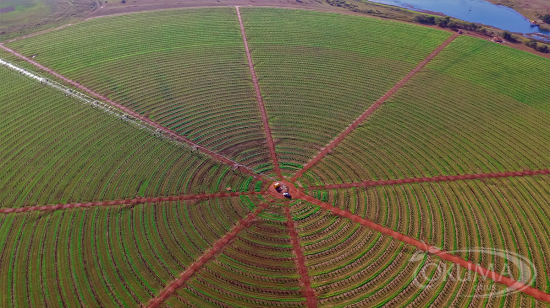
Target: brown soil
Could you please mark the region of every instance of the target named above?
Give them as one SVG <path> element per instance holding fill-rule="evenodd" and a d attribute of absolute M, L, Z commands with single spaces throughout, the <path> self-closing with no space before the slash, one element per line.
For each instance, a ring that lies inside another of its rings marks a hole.
<path fill-rule="evenodd" d="M 182 286 L 211 259 L 218 253 L 224 249 L 237 235 L 241 231 L 251 225 L 256 217 L 269 205 L 267 204 L 261 204 L 255 211 L 249 214 L 246 218 L 241 220 L 229 233 L 215 243 L 213 247 L 202 255 L 199 259 L 189 266 L 187 268 L 181 275 L 162 290 L 158 296 L 150 300 L 147 306 L 149 308 L 153 308 L 158 307 L 173 294 L 176 290 Z"/>
<path fill-rule="evenodd" d="M 276 181 L 283 184 L 288 187 L 289 191 L 288 191 L 290 195 L 291 195 L 293 199 L 298 199 L 303 195 L 295 186 L 295 185 L 287 181 L 283 180 L 279 181 Z M 278 199 L 286 199 L 284 200 L 288 199 L 284 197 L 283 194 L 278 192 L 273 185 L 275 182 L 271 184 L 270 183 L 267 193 L 272 197 Z"/>
<path fill-rule="evenodd" d="M 15 213 L 46 210 L 56 210 L 74 208 L 102 206 L 127 205 L 134 205 L 143 203 L 160 202 L 165 202 L 187 200 L 199 200 L 204 199 L 228 197 L 246 195 L 255 195 L 266 194 L 262 192 L 233 192 L 231 193 L 201 194 L 193 195 L 187 195 L 167 197 L 158 197 L 140 198 L 110 201 L 90 202 L 84 203 L 62 204 L 52 205 L 36 206 L 16 208 L 10 208 L 0 209 L 0 213 Z"/>
<path fill-rule="evenodd" d="M 299 242 L 299 236 L 296 230 L 295 225 L 290 212 L 290 208 L 287 206 L 285 209 L 285 213 L 287 220 L 287 227 L 288 231 L 296 258 L 295 257 L 296 266 L 301 278 L 300 283 L 302 287 L 302 293 L 306 300 L 306 304 L 309 308 L 313 308 L 317 307 L 317 299 L 315 295 L 314 291 L 311 286 L 311 281 L 306 267 L 304 254 Z"/>
<path fill-rule="evenodd" d="M 268 146 L 274 167 L 274 170 L 279 177 L 282 178 L 282 176 L 277 157 L 271 131 L 268 120 L 267 114 L 264 103 L 254 66 L 251 56 L 241 15 L 239 7 L 237 5 L 236 9 L 241 30 L 241 33 L 246 53 L 250 72 L 254 86 L 257 99 L 267 141 Z"/>

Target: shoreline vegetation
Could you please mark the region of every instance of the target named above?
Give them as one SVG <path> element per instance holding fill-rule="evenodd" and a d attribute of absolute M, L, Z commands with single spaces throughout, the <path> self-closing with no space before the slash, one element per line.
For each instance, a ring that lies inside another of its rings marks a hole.
<path fill-rule="evenodd" d="M 386 7 L 390 10 L 401 10 L 408 13 L 413 16 L 407 16 L 410 18 L 412 17 L 412 22 L 424 25 L 437 26 L 441 28 L 448 29 L 457 32 L 463 30 L 469 31 L 484 36 L 494 38 L 493 41 L 499 42 L 499 38 L 509 43 L 520 43 L 541 53 L 546 54 L 550 53 L 550 45 L 536 39 L 527 37 L 518 33 L 514 33 L 477 23 L 469 22 L 443 15 L 436 12 L 419 12 L 387 5 L 372 3 L 374 4 Z M 383 18 L 392 18 L 386 16 L 385 12 L 381 12 L 377 10 L 361 8 L 357 3 L 359 1 L 347 0 L 326 0 L 326 2 L 333 6 L 343 7 L 349 10 L 367 15 L 377 15 Z M 411 20 L 402 20 L 405 21 L 411 21 Z"/>

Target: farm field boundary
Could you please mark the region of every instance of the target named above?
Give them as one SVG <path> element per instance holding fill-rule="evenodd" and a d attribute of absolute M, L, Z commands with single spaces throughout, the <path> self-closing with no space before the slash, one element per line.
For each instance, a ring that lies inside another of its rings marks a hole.
<path fill-rule="evenodd" d="M 280 177 L 282 176 L 279 166 L 271 131 L 268 120 L 267 114 L 257 76 L 255 71 L 250 52 L 241 14 L 238 6 L 235 6 L 239 22 L 244 45 L 247 56 L 248 63 L 253 84 L 254 84 L 255 91 L 263 123 L 265 133 L 268 145 L 276 174 Z"/>
<path fill-rule="evenodd" d="M 377 101 L 366 110 L 337 137 L 323 149 L 300 170 L 295 174 L 291 181 L 294 181 L 302 175 L 306 171 L 318 162 L 334 148 L 371 115 L 388 99 L 392 96 L 406 83 L 424 67 L 447 46 L 459 36 L 458 34 L 454 34 L 437 48 L 411 71 L 400 81 L 396 84 Z"/>
<path fill-rule="evenodd" d="M 157 202 L 163 202 L 206 199 L 215 198 L 232 197 L 246 195 L 264 195 L 268 192 L 233 192 L 231 193 L 203 194 L 193 195 L 187 195 L 167 197 L 158 197 L 140 198 L 108 201 L 94 202 L 66 204 L 49 205 L 14 208 L 10 208 L 0 209 L 0 213 L 16 213 L 46 210 L 57 210 L 64 209 L 103 206 L 126 205 L 134 205 L 142 203 Z"/>
<path fill-rule="evenodd" d="M 225 248 L 230 241 L 236 237 L 238 233 L 244 229 L 249 227 L 257 216 L 270 204 L 266 203 L 263 203 L 256 208 L 254 212 L 250 213 L 247 217 L 243 219 L 234 227 L 232 231 L 227 234 L 216 242 L 211 249 L 201 256 L 197 261 L 192 264 L 175 280 L 163 289 L 156 298 L 153 298 L 147 305 L 147 307 L 152 308 L 158 307 L 167 299 L 179 288 L 182 286 L 211 259 L 219 252 Z"/>
<path fill-rule="evenodd" d="M 353 183 L 333 184 L 317 186 L 310 186 L 309 189 L 335 189 L 359 187 L 370 187 L 377 186 L 394 185 L 410 183 L 440 182 L 454 181 L 475 179 L 492 178 L 519 177 L 525 176 L 544 175 L 550 174 L 550 169 L 542 169 L 544 170 L 507 172 L 497 173 L 471 174 L 467 175 L 445 176 L 414 178 L 391 180 L 370 181 L 366 181 Z"/>
<path fill-rule="evenodd" d="M 287 206 L 285 209 L 285 213 L 287 220 L 287 227 L 291 240 L 292 245 L 296 256 L 295 262 L 296 262 L 297 269 L 301 277 L 301 285 L 302 283 L 304 297 L 306 297 L 306 303 L 309 308 L 317 307 L 317 300 L 314 292 L 311 286 L 311 282 L 305 263 L 305 258 L 301 247 L 299 241 L 298 235 L 290 212 L 290 208 Z"/>
<path fill-rule="evenodd" d="M 108 103 L 119 110 L 137 119 L 154 127 L 159 133 L 163 132 L 172 138 L 178 141 L 186 144 L 219 161 L 234 167 L 234 169 L 239 169 L 253 176 L 259 180 L 265 180 L 265 178 L 273 179 L 266 175 L 262 174 L 260 175 L 252 169 L 227 158 L 217 153 L 199 145 L 192 141 L 142 115 L 107 98 L 76 82 L 32 60 L 1 44 L 0 43 L 0 48 L 31 64 L 40 69 L 47 72 L 60 79 L 91 95 L 100 99 Z M 34 74 L 26 72 L 28 76 Z"/>
<path fill-rule="evenodd" d="M 517 281 L 480 266 L 444 251 L 436 247 L 400 233 L 359 216 L 355 215 L 348 211 L 343 210 L 308 195 L 302 195 L 300 198 L 316 205 L 330 212 L 335 215 L 347 218 L 366 227 L 403 242 L 416 247 L 421 250 L 439 257 L 444 260 L 451 262 L 466 269 L 477 273 L 485 277 L 489 278 L 498 283 L 503 284 L 513 289 L 542 301 L 550 302 L 550 294 Z"/>

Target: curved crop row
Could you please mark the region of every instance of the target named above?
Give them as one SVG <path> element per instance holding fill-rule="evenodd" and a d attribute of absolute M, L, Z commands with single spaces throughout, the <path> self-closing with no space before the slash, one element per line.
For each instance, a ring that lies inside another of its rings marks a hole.
<path fill-rule="evenodd" d="M 456 40 L 433 61 L 427 67 L 458 78 L 470 81 L 475 84 L 481 84 L 499 93 L 513 98 L 518 101 L 547 113 L 550 113 L 550 106 L 547 101 L 550 94 L 550 60 L 545 58 L 512 48 L 505 47 L 485 40 L 464 36 Z"/>
<path fill-rule="evenodd" d="M 179 290 L 178 294 L 166 302 L 171 306 L 178 306 L 191 304 L 201 307 L 304 307 L 305 299 L 302 294 L 289 236 L 285 225 L 283 208 L 277 205 L 272 205 L 247 229 L 243 231 L 232 244 L 225 249 L 221 255 L 207 265 L 189 282 L 187 287 Z"/>
<path fill-rule="evenodd" d="M 545 169 L 550 168 L 550 115 L 482 85 L 426 68 L 415 77 L 362 125 L 353 132 L 322 161 L 310 169 L 311 179 L 323 183 L 335 183 L 437 176 Z"/>
<path fill-rule="evenodd" d="M 27 56 L 36 55 L 34 60 L 149 118 L 154 121 L 211 150 L 251 167 L 270 161 L 259 111 L 248 69 L 245 51 L 236 14 L 233 8 L 199 9 L 118 16 L 87 21 L 61 30 L 27 39 L 23 43 L 15 42 L 8 45 Z"/>
<path fill-rule="evenodd" d="M 489 280 L 474 275 L 463 269 L 442 261 L 435 256 L 420 254 L 412 247 L 352 222 L 348 219 L 334 216 L 325 211 L 318 211 L 306 216 L 299 214 L 298 225 L 302 243 L 314 289 L 318 297 L 320 307 L 371 307 L 388 306 L 395 307 L 418 306 L 456 306 L 481 307 L 506 305 L 515 306 L 536 303 L 533 299 L 521 294 L 512 294 L 501 296 L 495 292 L 504 290 L 503 287 Z M 302 212 L 311 205 L 304 203 L 291 208 L 295 213 Z M 489 291 L 493 291 L 489 297 L 481 297 Z M 446 273 L 440 277 L 442 271 Z"/>
<path fill-rule="evenodd" d="M 0 153 L 1 160 L 0 167 L 0 203 L 2 207 L 13 208 L 22 206 L 126 199 L 138 196 L 147 197 L 167 196 L 220 191 L 227 187 L 238 189 L 246 178 L 239 172 L 188 149 L 157 138 L 146 131 L 141 131 L 118 118 L 67 97 L 61 93 L 0 66 L 0 75 L 3 81 L 0 85 L 0 112 L 5 115 L 1 124 Z"/>
<path fill-rule="evenodd" d="M 410 71 L 448 37 L 448 33 L 431 29 L 394 24 L 374 19 L 296 10 L 260 8 L 242 8 L 242 14 L 252 55 L 262 91 L 280 161 L 304 164 L 341 131 Z"/>
<path fill-rule="evenodd" d="M 534 177 L 509 178 L 414 184 L 333 190 L 328 192 L 327 197 L 330 203 L 399 232 L 418 239 L 447 251 L 461 250 L 479 247 L 506 250 L 523 256 L 532 262 L 537 273 L 533 286 L 547 292 L 550 288 L 550 282 L 548 278 L 548 243 L 550 239 L 550 225 L 547 196 L 550 192 L 548 188 L 549 176 L 536 176 Z M 494 266 L 497 271 L 503 270 L 510 264 L 505 264 L 505 260 L 473 252 L 464 251 L 459 253 L 461 257 L 486 267 Z M 511 273 L 518 278 L 520 269 L 511 267 Z M 325 195 L 324 191 L 313 191 L 318 195 Z"/>
<path fill-rule="evenodd" d="M 171 202 L 131 206 L 101 207 L 86 209 L 72 209 L 47 213 L 8 214 L 1 218 L 0 231 L 6 235 L 1 241 L 0 278 L 2 292 L 1 307 L 56 307 L 60 306 L 75 307 L 85 306 L 122 307 L 135 307 L 155 296 L 157 292 L 211 247 L 214 242 L 225 235 L 238 221 L 249 213 L 248 204 L 235 197 L 201 201 Z"/>

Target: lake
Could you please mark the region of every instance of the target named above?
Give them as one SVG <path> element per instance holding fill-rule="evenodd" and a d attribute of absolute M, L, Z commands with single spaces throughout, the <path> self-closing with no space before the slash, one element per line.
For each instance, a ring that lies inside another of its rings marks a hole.
<path fill-rule="evenodd" d="M 368 0 L 374 2 L 402 7 L 418 11 L 427 11 L 438 12 L 459 19 L 470 22 L 479 23 L 514 32 L 525 34 L 530 34 L 529 36 L 536 36 L 543 33 L 544 37 L 538 36 L 537 38 L 546 40 L 550 39 L 550 31 L 541 29 L 537 26 L 531 26 L 528 19 L 513 9 L 503 6 L 493 4 L 487 1 L 479 0 L 378 0 Z"/>

